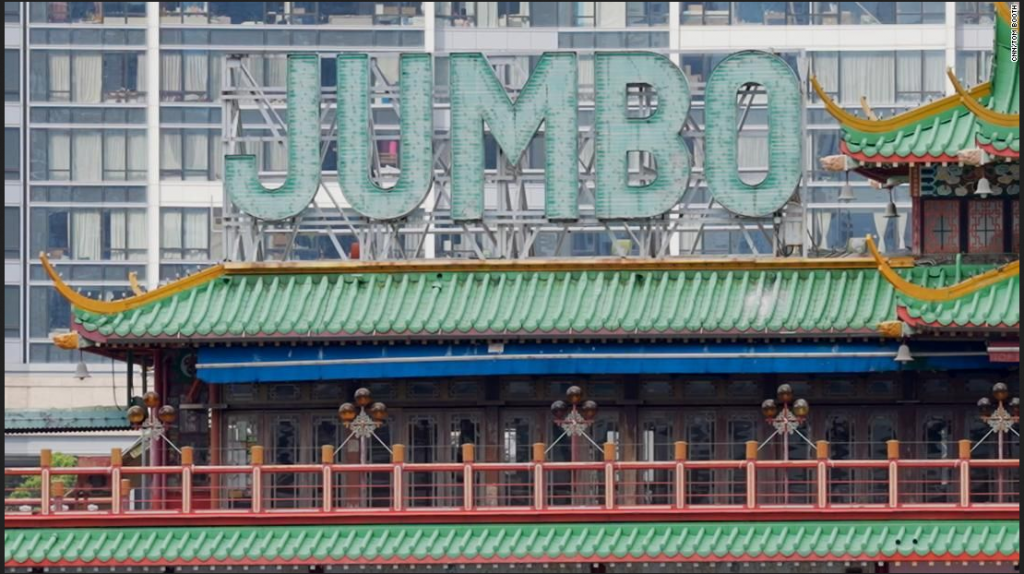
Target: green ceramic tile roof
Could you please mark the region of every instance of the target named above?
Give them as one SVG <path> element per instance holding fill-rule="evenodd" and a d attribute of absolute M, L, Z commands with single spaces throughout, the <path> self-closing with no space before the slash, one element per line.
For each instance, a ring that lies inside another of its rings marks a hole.
<path fill-rule="evenodd" d="M 415 564 L 459 561 L 464 563 L 630 561 L 733 561 L 756 560 L 776 561 L 949 559 L 982 561 L 1013 560 L 1019 555 L 1019 523 L 1008 522 L 843 522 L 644 524 L 404 526 L 217 527 L 103 529 L 5 530 L 5 566 L 12 567 L 70 564 L 113 567 L 138 564 L 230 565 L 347 564 Z"/>
<path fill-rule="evenodd" d="M 910 318 L 926 324 L 943 327 L 960 326 L 989 327 L 1015 327 L 1019 325 L 1020 313 L 1020 276 L 1009 279 L 982 291 L 955 301 L 943 303 L 928 303 L 906 298 L 901 303 L 906 315 Z M 929 287 L 936 287 L 957 283 L 962 276 L 958 276 L 953 268 L 941 268 L 923 269 L 918 275 L 917 284 Z M 982 269 L 978 268 L 969 268 L 967 274 L 973 274 Z"/>
<path fill-rule="evenodd" d="M 110 315 L 100 315 L 76 309 L 74 318 L 89 337 L 109 340 L 192 339 L 196 340 L 317 337 L 366 338 L 389 335 L 406 336 L 666 334 L 683 335 L 729 334 L 776 335 L 791 333 L 873 333 L 879 323 L 897 319 L 898 295 L 876 270 L 870 270 L 774 271 L 515 272 L 419 274 L 229 275 L 132 311 Z M 1004 309 L 1002 292 L 990 287 L 977 295 L 980 305 L 962 308 L 958 318 L 985 323 L 1001 318 L 998 324 L 1019 322 L 1019 310 Z M 912 280 L 927 278 L 932 286 L 955 279 L 955 273 L 935 267 L 907 271 Z M 983 269 L 965 269 L 964 278 Z"/>
<path fill-rule="evenodd" d="M 68 432 L 130 430 L 124 412 L 115 407 L 99 407 L 80 409 L 10 410 L 5 409 L 5 434 L 40 432 Z"/>
<path fill-rule="evenodd" d="M 939 158 L 946 156 L 955 158 L 960 151 L 977 148 L 979 144 L 992 147 L 999 152 L 1011 151 L 1019 154 L 1019 126 L 1009 128 L 992 125 L 979 119 L 964 106 L 960 105 L 952 110 L 891 132 L 879 134 L 864 133 L 843 125 L 844 138 L 848 151 L 854 154 L 863 154 L 868 159 L 882 161 L 886 158 Z M 992 76 L 992 93 L 983 103 L 991 110 L 1006 114 L 1019 114 L 1020 83 L 1019 72 L 1019 63 L 1010 56 L 1010 27 L 1004 20 L 996 17 L 996 56 L 993 61 Z"/>

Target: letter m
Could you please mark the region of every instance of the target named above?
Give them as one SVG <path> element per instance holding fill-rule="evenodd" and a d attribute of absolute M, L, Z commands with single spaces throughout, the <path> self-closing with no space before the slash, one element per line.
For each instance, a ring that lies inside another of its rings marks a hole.
<path fill-rule="evenodd" d="M 461 221 L 483 219 L 485 178 L 484 121 L 489 126 L 497 143 L 514 162 L 518 162 L 543 122 L 545 126 L 546 160 L 545 210 L 548 218 L 554 220 L 572 220 L 578 218 L 578 193 L 577 62 L 575 53 L 552 53 L 543 55 L 530 79 L 513 103 L 482 53 L 454 54 L 450 57 L 452 135 L 452 218 Z"/>

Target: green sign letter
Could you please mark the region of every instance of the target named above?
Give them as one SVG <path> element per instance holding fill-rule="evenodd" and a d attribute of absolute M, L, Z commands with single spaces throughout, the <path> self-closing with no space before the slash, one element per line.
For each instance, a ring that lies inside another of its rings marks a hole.
<path fill-rule="evenodd" d="M 802 175 L 803 148 L 801 124 L 802 97 L 799 83 L 792 69 L 779 57 L 767 53 L 747 51 L 731 55 L 716 67 L 709 79 L 706 94 L 706 155 L 705 178 L 715 199 L 725 208 L 739 215 L 751 217 L 763 217 L 774 213 L 783 207 L 797 189 Z M 760 184 L 748 185 L 739 177 L 737 118 L 738 113 L 737 92 L 747 84 L 759 84 L 767 90 L 769 127 L 769 174 Z"/>
<path fill-rule="evenodd" d="M 685 191 L 691 171 L 690 154 L 681 133 L 690 109 L 691 99 L 687 78 L 669 59 L 661 55 L 645 53 L 604 53 L 595 55 L 596 76 L 597 176 L 596 202 L 597 216 L 601 219 L 636 219 L 660 216 L 676 205 Z M 650 85 L 657 92 L 657 110 L 646 118 L 630 118 L 627 112 L 628 87 L 637 84 Z M 656 158 L 658 175 L 652 183 L 642 186 L 629 185 L 628 156 L 630 152 L 649 152 Z"/>
<path fill-rule="evenodd" d="M 296 216 L 308 207 L 317 193 L 321 177 L 320 146 L 320 58 L 313 54 L 289 55 L 287 86 L 288 124 L 288 148 L 289 162 L 287 179 L 279 188 L 272 190 L 265 188 L 259 180 L 255 156 L 227 156 L 225 162 L 225 189 L 232 202 L 243 212 L 257 219 L 277 221 Z"/>
<path fill-rule="evenodd" d="M 395 186 L 386 190 L 374 183 L 369 175 L 373 141 L 369 118 L 369 57 L 364 54 L 341 54 L 337 59 L 338 105 L 337 109 L 338 141 L 338 174 L 342 192 L 353 208 L 362 215 L 375 220 L 392 220 L 404 217 L 421 205 L 433 181 L 433 76 L 432 57 L 427 54 L 405 54 L 401 56 L 400 73 L 401 98 L 400 102 L 401 126 L 400 166 L 401 176 Z"/>
<path fill-rule="evenodd" d="M 568 53 L 546 54 L 541 57 L 536 69 L 513 104 L 483 55 L 474 53 L 450 55 L 452 134 L 452 217 L 456 220 L 478 220 L 483 217 L 485 164 L 483 126 L 486 122 L 499 146 L 516 162 L 522 156 L 543 121 L 545 126 L 546 160 L 546 217 L 552 220 L 573 220 L 578 218 L 578 153 L 577 84 L 578 80 L 576 55 Z"/>

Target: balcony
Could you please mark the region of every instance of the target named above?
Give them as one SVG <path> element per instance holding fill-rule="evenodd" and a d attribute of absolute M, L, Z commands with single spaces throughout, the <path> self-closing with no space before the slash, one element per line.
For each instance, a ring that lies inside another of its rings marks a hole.
<path fill-rule="evenodd" d="M 686 443 L 676 443 L 675 460 L 660 462 L 617 462 L 615 444 L 605 444 L 605 462 L 545 462 L 545 444 L 534 445 L 534 463 L 476 463 L 474 446 L 463 446 L 463 464 L 406 464 L 404 447 L 396 444 L 391 464 L 334 464 L 334 447 L 323 447 L 323 465 L 266 465 L 262 447 L 253 447 L 251 466 L 195 466 L 191 448 L 182 449 L 183 466 L 145 467 L 121 466 L 117 451 L 108 467 L 5 469 L 5 524 L 6 528 L 136 526 L 260 524 L 511 523 L 545 521 L 577 522 L 602 520 L 647 521 L 954 519 L 1013 520 L 1019 513 L 1019 460 L 971 460 L 969 441 L 962 442 L 959 458 L 943 460 L 899 460 L 899 443 L 890 443 L 891 459 L 857 461 L 828 459 L 789 461 L 757 460 L 757 443 L 749 443 L 744 461 L 690 461 Z M 819 443 L 818 452 L 828 455 L 828 443 Z"/>

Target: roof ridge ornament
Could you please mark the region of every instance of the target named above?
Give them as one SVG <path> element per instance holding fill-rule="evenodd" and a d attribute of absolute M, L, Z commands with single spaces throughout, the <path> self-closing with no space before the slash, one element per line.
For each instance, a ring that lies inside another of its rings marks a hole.
<path fill-rule="evenodd" d="M 952 301 L 969 295 L 1002 282 L 1015 276 L 1019 277 L 1019 270 L 1020 262 L 1016 261 L 972 278 L 968 279 L 949 287 L 935 289 L 919 286 L 903 278 L 889 263 L 880 252 L 872 235 L 867 235 L 866 244 L 869 251 L 877 263 L 879 271 L 887 281 L 891 283 L 897 291 L 911 298 L 923 301 L 939 303 Z"/>
<path fill-rule="evenodd" d="M 981 103 L 973 93 L 966 90 L 957 77 L 953 68 L 948 68 L 947 74 L 957 92 L 957 96 L 967 109 L 987 123 L 1000 127 L 1011 128 L 1019 128 L 1020 120 L 1020 114 L 1011 114 L 993 111 Z"/>

